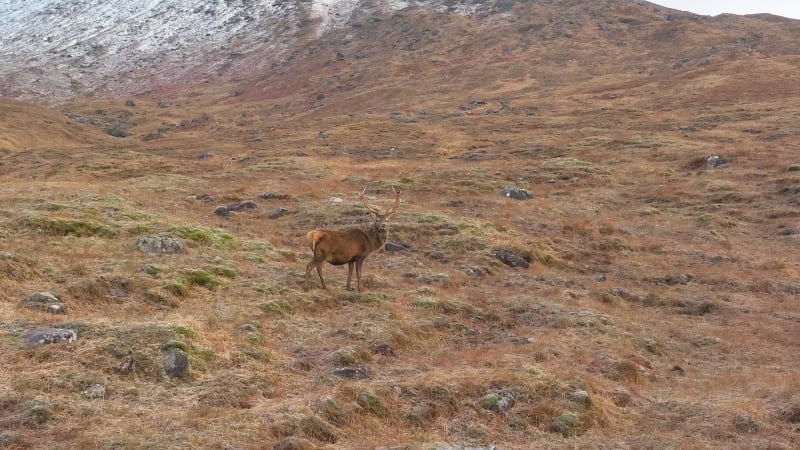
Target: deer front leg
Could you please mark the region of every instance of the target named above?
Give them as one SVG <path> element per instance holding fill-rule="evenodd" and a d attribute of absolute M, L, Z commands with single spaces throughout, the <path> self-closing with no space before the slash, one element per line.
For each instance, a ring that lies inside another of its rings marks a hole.
<path fill-rule="evenodd" d="M 351 282 L 353 271 L 354 266 L 354 262 L 352 261 L 348 263 L 348 275 L 346 287 L 346 290 L 351 291 L 353 290 L 351 286 Z"/>
<path fill-rule="evenodd" d="M 360 259 L 356 261 L 356 270 L 357 286 L 358 292 L 361 292 L 360 285 L 361 270 L 363 263 L 364 259 Z"/>

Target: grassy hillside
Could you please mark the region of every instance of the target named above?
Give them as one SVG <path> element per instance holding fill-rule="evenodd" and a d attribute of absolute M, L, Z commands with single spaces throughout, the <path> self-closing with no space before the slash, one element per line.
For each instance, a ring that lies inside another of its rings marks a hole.
<path fill-rule="evenodd" d="M 178 94 L 159 93 L 129 99 L 78 99 L 50 110 L 3 99 L 0 117 L 0 443 L 9 448 L 797 448 L 800 395 L 800 136 L 796 56 L 786 54 L 782 21 L 765 30 L 763 48 L 740 54 L 747 42 L 722 56 L 634 51 L 646 44 L 611 46 L 627 32 L 610 30 L 609 21 L 566 23 L 576 43 L 629 62 L 626 66 L 604 63 L 593 73 L 591 58 L 578 52 L 555 58 L 559 51 L 542 43 L 551 56 L 531 63 L 536 47 L 513 49 L 513 35 L 499 41 L 471 41 L 467 35 L 461 55 L 489 55 L 472 67 L 422 58 L 406 67 L 346 58 L 323 67 L 365 77 L 354 88 L 334 91 L 317 89 L 328 74 L 296 60 L 294 68 L 309 77 L 295 89 L 269 91 L 271 77 L 187 87 Z M 302 290 L 308 251 L 304 234 L 313 229 L 365 226 L 370 220 L 357 198 L 366 185 L 371 203 L 388 208 L 393 203 L 392 186 L 402 190 L 403 202 L 390 227 L 389 240 L 407 249 L 370 254 L 363 268 L 365 292 L 345 291 L 346 268 L 324 266 L 328 290 Z M 25 332 L 47 326 L 75 330 L 77 341 L 39 346 L 23 343 Z M 682 22 L 682 49 L 697 48 L 713 29 L 710 20 Z M 151 254 L 136 247 L 141 236 L 178 239 L 184 252 Z M 164 373 L 164 356 L 179 348 L 188 358 L 188 375 L 177 378 Z M 48 290 L 62 302 L 65 315 L 23 302 L 29 295 Z M 726 30 L 751 33 L 768 19 L 736 19 Z M 252 199 L 258 207 L 214 215 L 215 207 Z M 503 187 L 525 188 L 534 198 L 523 201 L 501 196 Z M 401 34 L 407 17 L 381 31 Z M 511 267 L 502 258 L 514 255 L 529 267 Z M 606 41 L 592 41 L 600 32 L 624 34 Z M 439 32 L 457 36 L 460 22 Z M 633 26 L 613 15 L 613 28 Z M 448 67 L 439 77 L 420 75 Z"/>

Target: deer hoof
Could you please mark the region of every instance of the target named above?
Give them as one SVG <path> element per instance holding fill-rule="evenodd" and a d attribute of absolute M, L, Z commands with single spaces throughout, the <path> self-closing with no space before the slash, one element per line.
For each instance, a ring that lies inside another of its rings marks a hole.
<path fill-rule="evenodd" d="M 354 291 L 355 289 L 349 286 L 347 286 L 346 289 L 348 291 Z"/>

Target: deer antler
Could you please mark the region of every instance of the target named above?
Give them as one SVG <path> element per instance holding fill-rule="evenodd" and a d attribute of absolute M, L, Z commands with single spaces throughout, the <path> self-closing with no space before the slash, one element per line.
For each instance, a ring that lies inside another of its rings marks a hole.
<path fill-rule="evenodd" d="M 379 210 L 377 208 L 369 206 L 366 202 L 364 197 L 365 191 L 366 193 L 367 186 L 365 186 L 360 195 L 360 199 L 365 208 L 369 211 L 375 214 L 380 214 Z"/>
<path fill-rule="evenodd" d="M 396 200 L 395 205 L 386 212 L 386 215 L 390 215 L 394 213 L 396 209 L 400 206 L 401 200 L 401 191 L 396 190 L 394 186 L 392 186 L 392 190 L 396 193 Z"/>

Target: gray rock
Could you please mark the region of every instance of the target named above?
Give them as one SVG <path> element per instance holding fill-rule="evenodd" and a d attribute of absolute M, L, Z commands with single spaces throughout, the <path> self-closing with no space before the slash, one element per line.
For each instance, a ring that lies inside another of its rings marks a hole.
<path fill-rule="evenodd" d="M 163 362 L 164 371 L 169 376 L 177 378 L 182 378 L 187 376 L 189 367 L 187 354 L 182 349 L 171 347 L 165 351 Z"/>
<path fill-rule="evenodd" d="M 22 303 L 27 309 L 42 311 L 54 314 L 66 314 L 67 312 L 66 306 L 54 295 L 49 292 L 40 292 L 32 294 L 24 299 Z"/>
<path fill-rule="evenodd" d="M 584 407 L 584 408 L 588 408 L 592 405 L 592 401 L 591 397 L 587 391 L 583 390 L 576 390 L 570 395 L 570 399 L 574 402 Z"/>
<path fill-rule="evenodd" d="M 256 202 L 252 200 L 246 200 L 241 202 L 229 204 L 225 207 L 230 211 L 238 211 L 246 209 L 256 209 L 258 206 Z"/>
<path fill-rule="evenodd" d="M 128 374 L 132 372 L 135 368 L 136 361 L 133 355 L 129 355 L 116 367 L 116 371 L 121 374 Z"/>
<path fill-rule="evenodd" d="M 358 380 L 370 378 L 368 373 L 366 369 L 361 367 L 342 367 L 333 369 L 332 374 L 340 378 L 353 379 Z"/>
<path fill-rule="evenodd" d="M 410 247 L 404 244 L 390 241 L 387 241 L 384 246 L 385 251 L 396 252 L 409 251 Z"/>
<path fill-rule="evenodd" d="M 185 249 L 182 243 L 176 239 L 167 237 L 149 236 L 140 236 L 136 242 L 136 247 L 141 251 L 150 254 L 156 254 L 161 253 L 170 254 L 183 253 Z"/>
<path fill-rule="evenodd" d="M 247 209 L 256 209 L 258 206 L 256 202 L 252 200 L 248 200 L 244 201 L 215 207 L 214 214 L 223 217 L 228 217 L 231 212 L 239 211 Z"/>
<path fill-rule="evenodd" d="M 32 345 L 41 345 L 65 342 L 73 342 L 77 340 L 77 333 L 75 330 L 54 328 L 39 328 L 25 332 L 22 336 L 23 341 Z"/>
<path fill-rule="evenodd" d="M 93 383 L 80 393 L 84 398 L 89 399 L 106 399 L 106 389 L 104 385 L 96 383 Z"/>
<path fill-rule="evenodd" d="M 507 265 L 511 267 L 517 267 L 528 268 L 530 263 L 525 257 L 509 250 L 503 249 L 498 249 L 493 251 L 493 255 L 502 262 Z"/>
<path fill-rule="evenodd" d="M 276 208 L 278 209 L 271 210 L 268 214 L 268 218 L 272 219 L 276 219 L 281 217 L 285 215 L 289 211 L 285 208 Z"/>
<path fill-rule="evenodd" d="M 217 206 L 214 210 L 214 214 L 222 217 L 226 217 L 230 216 L 231 212 L 230 211 L 226 206 L 222 205 L 221 206 Z"/>
<path fill-rule="evenodd" d="M 281 200 L 288 199 L 290 195 L 284 194 L 280 194 L 269 192 L 264 192 L 258 195 L 258 197 L 262 199 L 269 200 L 274 199 Z"/>
<path fill-rule="evenodd" d="M 501 192 L 501 195 L 505 197 L 514 199 L 519 200 L 528 200 L 534 197 L 525 189 L 513 187 L 504 187 Z"/>
<path fill-rule="evenodd" d="M 728 163 L 728 160 L 718 155 L 712 155 L 707 158 L 706 163 L 706 168 L 715 168 L 723 165 Z"/>

